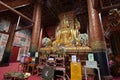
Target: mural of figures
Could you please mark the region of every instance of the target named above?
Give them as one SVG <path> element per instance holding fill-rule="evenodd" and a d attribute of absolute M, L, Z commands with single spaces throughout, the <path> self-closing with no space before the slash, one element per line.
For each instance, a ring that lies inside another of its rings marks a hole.
<path fill-rule="evenodd" d="M 4 51 L 7 41 L 8 37 L 8 35 L 0 33 L 0 61 L 1 61 Z M 0 19 L 0 31 L 4 31 L 7 32 L 9 28 L 10 22 L 8 20 Z"/>
<path fill-rule="evenodd" d="M 29 52 L 29 48 L 31 39 L 30 40 L 31 37 L 30 32 L 26 30 L 25 31 L 21 31 L 17 32 L 14 40 L 14 45 L 20 46 L 19 52 L 18 55 L 17 60 L 20 60 L 21 55 L 26 54 Z"/>
<path fill-rule="evenodd" d="M 3 31 L 7 32 L 9 28 L 10 22 L 6 20 L 2 19 L 0 19 L 0 30 Z"/>
<path fill-rule="evenodd" d="M 1 61 L 5 47 L 7 42 L 8 36 L 9 35 L 4 34 L 0 34 L 1 38 L 0 36 L 0 61 Z"/>
<path fill-rule="evenodd" d="M 18 60 L 19 58 L 19 54 L 22 54 L 26 53 L 26 55 L 29 50 L 30 43 L 31 37 L 31 32 L 28 30 L 23 30 L 21 31 L 16 32 L 15 37 L 13 42 L 13 46 L 17 46 L 21 48 L 18 54 Z M 8 38 L 8 36 L 9 35 L 0 33 L 0 61 L 1 61 L 4 51 Z M 10 21 L 2 19 L 0 19 L 0 31 L 3 31 L 8 32 L 9 27 L 10 23 Z M 21 27 L 20 25 L 19 28 Z M 23 49 L 24 47 L 24 51 Z"/>

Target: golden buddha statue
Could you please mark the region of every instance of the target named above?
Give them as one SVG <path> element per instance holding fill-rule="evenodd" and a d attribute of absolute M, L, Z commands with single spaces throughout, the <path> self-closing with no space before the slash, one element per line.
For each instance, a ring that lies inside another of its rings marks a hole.
<path fill-rule="evenodd" d="M 69 23 L 68 19 L 64 16 L 64 19 L 62 20 L 60 25 L 56 32 L 56 39 L 53 43 L 53 46 L 58 46 L 62 45 L 67 46 L 71 46 L 72 44 L 72 35 L 70 30 Z"/>
<path fill-rule="evenodd" d="M 81 44 L 85 43 L 82 41 L 85 41 L 85 39 L 82 38 L 86 38 L 87 39 L 86 41 L 88 42 L 88 37 L 86 37 L 82 36 L 82 33 L 81 35 L 79 31 L 80 29 L 80 24 L 78 20 L 73 18 L 76 17 L 73 15 L 75 14 L 71 12 L 69 13 L 63 13 L 58 16 L 60 20 L 60 22 L 58 26 L 57 27 L 55 34 L 55 38 L 54 42 L 52 39 L 52 46 L 50 46 L 52 47 L 46 46 L 50 48 L 41 48 L 41 52 L 46 51 L 52 51 L 54 53 L 58 53 L 60 52 L 61 54 L 61 49 L 59 48 L 64 47 L 65 51 L 63 51 L 68 53 L 71 52 L 76 53 L 77 51 L 80 52 L 85 52 L 83 51 L 88 52 L 92 51 L 91 50 L 88 46 L 82 46 Z"/>
<path fill-rule="evenodd" d="M 79 28 L 80 30 L 80 25 L 78 21 L 76 20 L 78 19 L 75 19 L 75 23 L 73 27 L 72 25 L 71 31 L 73 40 L 75 41 L 75 45 L 79 45 L 80 43 L 79 39 L 78 38 L 79 33 L 80 35 Z"/>
<path fill-rule="evenodd" d="M 74 26 L 72 25 L 70 25 L 68 18 L 69 17 L 64 16 L 64 17 L 61 22 L 57 28 L 56 33 L 56 39 L 53 43 L 53 46 L 58 46 L 62 45 L 68 47 L 72 46 L 73 45 L 77 45 L 75 46 L 79 45 L 80 41 L 79 42 L 78 35 L 80 34 L 79 29 L 80 29 L 80 25 L 78 21 L 76 19 L 75 22 Z"/>

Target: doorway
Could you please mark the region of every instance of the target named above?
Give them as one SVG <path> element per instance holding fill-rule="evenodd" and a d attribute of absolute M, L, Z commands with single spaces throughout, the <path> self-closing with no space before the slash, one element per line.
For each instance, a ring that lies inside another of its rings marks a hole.
<path fill-rule="evenodd" d="M 21 47 L 17 46 L 13 46 L 11 53 L 10 62 L 17 62 L 18 52 L 19 54 L 19 48 Z"/>

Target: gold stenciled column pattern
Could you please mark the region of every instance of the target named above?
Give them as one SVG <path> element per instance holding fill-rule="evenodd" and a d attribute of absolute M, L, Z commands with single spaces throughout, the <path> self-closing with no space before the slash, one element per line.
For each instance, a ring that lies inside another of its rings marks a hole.
<path fill-rule="evenodd" d="M 91 43 L 92 52 L 93 51 L 97 52 L 100 51 L 105 51 L 106 50 L 106 46 L 104 41 L 95 41 Z"/>
<path fill-rule="evenodd" d="M 101 51 L 106 51 L 106 46 L 104 38 L 101 24 L 100 20 L 99 13 L 96 9 L 93 8 L 92 1 L 94 0 L 90 0 L 86 1 L 88 2 L 88 7 L 89 21 L 89 25 L 90 29 L 89 27 L 90 38 L 92 51 L 98 51 L 96 52 Z"/>

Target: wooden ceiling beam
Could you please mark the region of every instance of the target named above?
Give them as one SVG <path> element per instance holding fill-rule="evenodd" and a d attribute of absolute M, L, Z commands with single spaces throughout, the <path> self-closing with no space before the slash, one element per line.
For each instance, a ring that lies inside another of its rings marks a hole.
<path fill-rule="evenodd" d="M 14 1 L 5 3 L 8 5 L 12 7 L 13 8 L 18 8 L 29 5 L 32 3 L 32 0 L 25 0 L 19 1 L 21 0 L 16 0 Z M 10 10 L 4 6 L 0 5 L 0 12 L 7 11 L 5 10 Z"/>
<path fill-rule="evenodd" d="M 32 20 L 18 11 L 4 3 L 5 2 L 0 1 L 0 4 L 4 6 L 13 12 L 20 16 L 33 23 L 34 23 L 33 20 Z"/>
<path fill-rule="evenodd" d="M 110 28 L 110 30 L 111 32 L 116 31 L 120 31 L 120 27 L 118 26 L 116 27 L 114 27 Z"/>
<path fill-rule="evenodd" d="M 108 0 L 110 1 L 107 3 L 111 4 L 111 5 L 105 6 L 103 1 L 101 0 L 100 0 L 100 4 L 101 10 L 102 11 L 113 9 L 118 8 L 120 7 L 120 3 L 112 4 L 111 1 L 112 0 Z"/>
<path fill-rule="evenodd" d="M 102 12 L 103 11 L 112 9 L 119 8 L 120 7 L 120 3 L 112 5 L 109 6 L 101 7 Z"/>
<path fill-rule="evenodd" d="M 120 27 L 118 26 L 114 27 L 111 27 L 107 28 L 107 29 L 104 34 L 107 39 L 109 39 L 109 37 L 113 31 L 114 32 L 120 31 Z"/>
<path fill-rule="evenodd" d="M 25 27 L 15 30 L 15 32 L 18 31 L 29 29 L 32 29 L 33 25 L 28 25 L 30 26 L 25 26 Z"/>

